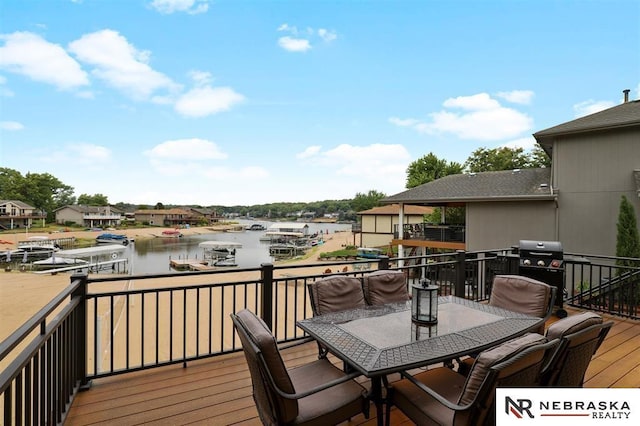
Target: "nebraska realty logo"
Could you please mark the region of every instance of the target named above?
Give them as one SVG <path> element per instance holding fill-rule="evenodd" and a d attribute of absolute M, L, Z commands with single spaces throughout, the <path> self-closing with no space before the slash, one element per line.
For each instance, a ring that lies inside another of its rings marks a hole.
<path fill-rule="evenodd" d="M 640 388 L 593 389 L 575 388 L 499 388 L 496 392 L 496 426 L 519 425 L 538 423 L 546 425 L 567 425 L 568 420 L 571 425 L 578 424 L 613 424 L 617 425 L 640 424 Z"/>

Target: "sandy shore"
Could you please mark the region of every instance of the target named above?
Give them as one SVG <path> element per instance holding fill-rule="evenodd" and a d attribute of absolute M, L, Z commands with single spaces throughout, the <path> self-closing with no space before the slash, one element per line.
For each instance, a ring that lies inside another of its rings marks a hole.
<path fill-rule="evenodd" d="M 27 272 L 8 272 L 0 271 L 0 342 L 8 336 L 64 289 L 70 282 L 70 274 L 44 275 L 38 275 Z M 346 245 L 353 244 L 353 238 L 351 232 L 341 232 L 325 236 L 325 243 L 310 250 L 304 258 L 277 263 L 289 265 L 302 264 L 309 264 L 311 268 L 296 269 L 296 275 L 302 275 L 312 273 L 321 273 L 324 268 L 318 260 L 319 253 L 335 251 Z M 164 228 L 141 228 L 121 231 L 116 233 L 126 234 L 129 238 L 153 238 L 159 236 Z M 4 234 L 0 236 L 0 251 L 8 249 L 15 249 L 18 241 L 27 240 L 27 235 L 23 233 L 18 234 Z M 71 237 L 92 239 L 96 237 L 97 232 L 85 231 L 46 234 L 42 233 L 29 233 L 28 236 L 43 235 L 52 238 L 64 238 Z M 181 230 L 185 235 L 207 234 L 217 229 L 208 227 L 200 227 Z M 234 274 L 233 280 L 245 280 L 253 279 L 251 273 L 240 273 Z"/>

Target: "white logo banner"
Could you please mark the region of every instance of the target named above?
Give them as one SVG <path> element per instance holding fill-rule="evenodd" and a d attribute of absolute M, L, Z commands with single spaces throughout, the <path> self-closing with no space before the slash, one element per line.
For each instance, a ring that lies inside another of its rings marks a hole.
<path fill-rule="evenodd" d="M 506 426 L 536 424 L 542 424 L 546 426 L 561 425 L 636 425 L 640 424 L 640 388 L 498 388 L 496 392 L 496 426 Z"/>

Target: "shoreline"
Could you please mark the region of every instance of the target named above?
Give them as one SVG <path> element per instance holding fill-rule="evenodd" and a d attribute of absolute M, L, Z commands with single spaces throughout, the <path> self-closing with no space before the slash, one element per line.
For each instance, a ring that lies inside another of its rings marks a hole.
<path fill-rule="evenodd" d="M 34 315 L 70 284 L 70 274 L 40 275 L 17 271 L 5 272 L 3 268 L 0 272 L 0 342 L 5 339 Z M 318 260 L 319 253 L 335 251 L 352 242 L 353 232 L 338 232 L 325 236 L 324 243 L 309 250 L 303 257 L 273 262 L 277 266 L 309 265 L 311 268 L 302 268 L 298 270 L 300 274 L 317 273 L 323 273 L 323 261 Z M 116 231 L 112 232 L 124 234 L 131 238 L 157 238 L 167 227 L 161 228 L 138 228 Z M 72 231 L 59 233 L 29 233 L 29 236 L 44 235 L 51 239 L 72 237 L 89 239 L 93 239 L 100 233 L 95 231 Z M 15 234 L 1 234 L 0 240 L 14 242 L 9 247 L 5 244 L 0 245 L 0 250 L 16 248 L 18 241 L 27 240 L 23 233 Z M 197 227 L 180 230 L 184 235 L 196 235 L 223 231 L 211 229 L 214 227 Z M 255 272 L 239 272 L 230 275 L 222 275 L 233 279 L 244 280 L 254 279 Z"/>

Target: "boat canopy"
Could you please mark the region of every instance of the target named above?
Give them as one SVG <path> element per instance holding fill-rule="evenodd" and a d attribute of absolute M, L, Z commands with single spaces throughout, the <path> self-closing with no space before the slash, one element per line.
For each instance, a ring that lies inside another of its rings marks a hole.
<path fill-rule="evenodd" d="M 126 250 L 128 248 L 120 244 L 109 244 L 107 245 L 101 245 L 92 247 L 64 250 L 57 252 L 56 256 L 60 256 L 70 258 L 79 258 L 95 256 L 116 253 L 120 253 Z"/>
<path fill-rule="evenodd" d="M 82 265 L 89 263 L 86 260 L 78 258 L 68 258 L 56 256 L 53 256 L 46 259 L 32 262 L 35 265 L 45 265 L 49 266 L 54 265 L 71 265 L 75 264 Z"/>
<path fill-rule="evenodd" d="M 204 249 L 217 250 L 223 250 L 228 249 L 241 248 L 242 244 L 237 242 L 223 241 L 205 241 L 200 243 L 199 242 L 199 247 Z"/>
<path fill-rule="evenodd" d="M 264 235 L 271 236 L 287 236 L 300 238 L 304 237 L 304 234 L 300 232 L 295 232 L 275 231 L 267 231 Z"/>

